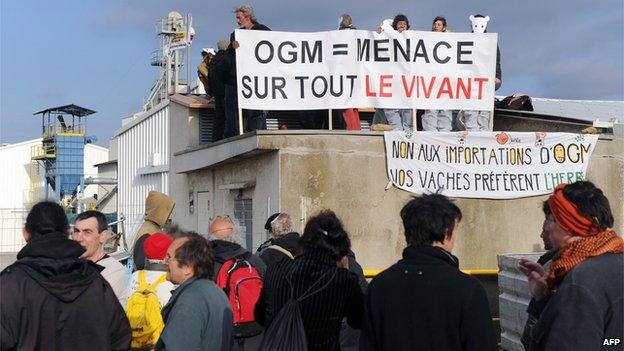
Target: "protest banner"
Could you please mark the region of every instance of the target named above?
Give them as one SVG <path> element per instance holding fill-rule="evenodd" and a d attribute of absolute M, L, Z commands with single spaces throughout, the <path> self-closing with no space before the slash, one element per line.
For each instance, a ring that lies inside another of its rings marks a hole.
<path fill-rule="evenodd" d="M 353 30 L 304 33 L 244 30 L 236 29 L 235 36 L 240 45 L 236 50 L 236 60 L 239 104 L 241 108 L 271 110 L 287 110 L 377 107 L 382 108 L 395 108 L 492 110 L 494 97 L 497 33 L 442 33 L 418 31 L 410 31 L 379 34 L 371 31 Z"/>
<path fill-rule="evenodd" d="M 388 176 L 393 185 L 401 189 L 416 193 L 435 192 L 441 189 L 443 194 L 452 197 L 499 199 L 507 199 L 527 197 L 551 193 L 558 183 L 569 183 L 586 179 L 586 172 L 589 160 L 598 139 L 598 135 L 562 133 L 522 132 L 426 132 L 410 133 L 397 131 L 384 133 Z"/>

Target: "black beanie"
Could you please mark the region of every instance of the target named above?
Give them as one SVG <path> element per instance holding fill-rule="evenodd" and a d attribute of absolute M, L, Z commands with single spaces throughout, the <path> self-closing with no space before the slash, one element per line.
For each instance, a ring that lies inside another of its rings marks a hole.
<path fill-rule="evenodd" d="M 271 224 L 281 213 L 277 212 L 279 213 L 275 213 L 268 218 L 266 222 L 264 227 L 267 231 L 271 231 L 272 229 Z"/>

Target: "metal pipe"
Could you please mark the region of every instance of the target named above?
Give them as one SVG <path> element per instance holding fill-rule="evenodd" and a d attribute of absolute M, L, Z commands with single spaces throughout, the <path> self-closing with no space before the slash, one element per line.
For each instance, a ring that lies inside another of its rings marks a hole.
<path fill-rule="evenodd" d="M 85 178 L 84 183 L 85 185 L 96 184 L 103 184 L 116 185 L 117 183 L 117 179 L 115 178 L 98 178 L 89 177 Z"/>
<path fill-rule="evenodd" d="M 187 35 L 189 42 L 187 49 L 187 62 L 186 66 L 187 72 L 187 94 L 191 94 L 191 67 L 190 69 L 191 63 L 191 51 L 192 53 L 191 46 L 192 41 L 191 38 L 190 33 L 192 26 L 192 19 L 191 14 L 187 14 Z"/>

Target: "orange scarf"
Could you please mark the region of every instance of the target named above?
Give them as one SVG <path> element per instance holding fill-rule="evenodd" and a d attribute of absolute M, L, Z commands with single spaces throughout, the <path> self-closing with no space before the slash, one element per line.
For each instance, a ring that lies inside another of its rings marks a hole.
<path fill-rule="evenodd" d="M 549 289 L 553 289 L 560 280 L 576 266 L 588 258 L 598 256 L 609 253 L 624 253 L 624 240 L 612 231 L 608 230 L 597 234 L 581 238 L 569 244 L 558 252 L 549 270 L 547 280 Z"/>

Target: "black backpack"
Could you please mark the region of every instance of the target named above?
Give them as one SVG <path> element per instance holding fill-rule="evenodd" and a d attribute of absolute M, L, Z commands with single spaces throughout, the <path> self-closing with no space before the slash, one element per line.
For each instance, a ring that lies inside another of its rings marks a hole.
<path fill-rule="evenodd" d="M 325 289 L 333 280 L 336 274 L 337 269 L 333 269 L 327 271 L 316 281 L 298 298 L 294 298 L 294 287 L 291 281 L 288 277 L 284 276 L 290 288 L 291 297 L 280 310 L 270 325 L 266 330 L 258 351 L 308 351 L 307 339 L 302 319 L 299 303 L 305 299 Z M 326 277 L 333 270 L 333 276 L 321 287 L 313 292 L 309 292 Z"/>

